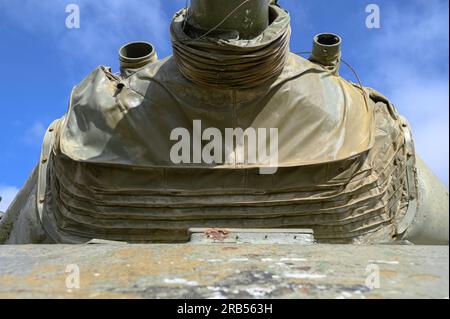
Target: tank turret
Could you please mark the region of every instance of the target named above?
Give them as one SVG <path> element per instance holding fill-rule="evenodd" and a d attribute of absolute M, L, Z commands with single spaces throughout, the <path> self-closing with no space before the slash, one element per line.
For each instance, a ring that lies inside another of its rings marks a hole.
<path fill-rule="evenodd" d="M 320 34 L 314 38 L 311 56 L 307 59 L 290 52 L 290 14 L 271 0 L 191 0 L 191 6 L 175 14 L 170 29 L 173 55 L 159 61 L 154 45 L 144 41 L 127 44 L 119 50 L 120 75 L 103 66 L 97 68 L 75 87 L 70 96 L 68 113 L 50 125 L 44 139 L 41 158 L 30 178 L 0 222 L 0 243 L 14 244 L 47 243 L 77 244 L 100 240 L 134 243 L 177 243 L 190 241 L 191 229 L 212 229 L 221 236 L 237 229 L 238 233 L 261 241 L 268 240 L 259 230 L 264 229 L 276 234 L 278 229 L 292 229 L 283 235 L 293 241 L 304 235 L 309 244 L 313 239 L 319 243 L 371 244 L 407 241 L 417 244 L 448 244 L 448 190 L 429 170 L 416 153 L 410 126 L 387 98 L 375 90 L 351 82 L 338 75 L 344 52 L 340 52 L 343 39 L 335 34 Z"/>

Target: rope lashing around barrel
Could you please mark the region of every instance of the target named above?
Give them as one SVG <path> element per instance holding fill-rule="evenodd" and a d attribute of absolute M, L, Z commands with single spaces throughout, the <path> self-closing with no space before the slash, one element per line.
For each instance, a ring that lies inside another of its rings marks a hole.
<path fill-rule="evenodd" d="M 275 29 L 272 35 L 273 39 L 261 41 L 255 40 L 237 40 L 230 43 L 226 40 L 206 37 L 212 32 L 214 28 L 198 38 L 192 38 L 184 31 L 183 26 L 186 19 L 186 9 L 183 9 L 176 17 L 171 26 L 173 53 L 176 63 L 180 71 L 186 78 L 195 83 L 203 86 L 227 89 L 242 89 L 253 88 L 264 84 L 280 75 L 284 67 L 289 50 L 289 46 L 291 30 L 289 15 L 279 8 L 277 11 L 278 15 L 275 19 Z M 254 41 L 253 45 L 247 45 L 250 41 Z M 220 27 L 222 22 L 215 27 Z"/>

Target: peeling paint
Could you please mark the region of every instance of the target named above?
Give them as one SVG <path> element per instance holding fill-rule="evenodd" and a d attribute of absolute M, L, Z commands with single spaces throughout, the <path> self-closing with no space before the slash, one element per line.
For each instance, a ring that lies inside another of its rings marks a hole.
<path fill-rule="evenodd" d="M 235 259 L 231 259 L 228 261 L 233 262 L 246 262 L 250 260 L 247 258 L 233 258 Z"/>
<path fill-rule="evenodd" d="M 303 262 L 307 261 L 307 259 L 301 258 L 281 258 L 280 261 L 283 262 L 290 262 L 288 261 L 295 262 Z"/>
<path fill-rule="evenodd" d="M 210 263 L 221 263 L 224 261 L 221 259 L 208 259 L 207 261 Z"/>
<path fill-rule="evenodd" d="M 325 275 L 314 274 L 302 273 L 287 273 L 289 274 L 284 274 L 285 279 L 286 278 L 301 279 L 320 279 L 328 277 Z"/>
<path fill-rule="evenodd" d="M 198 282 L 194 281 L 189 281 L 185 279 L 180 278 L 177 278 L 173 279 L 164 279 L 164 283 L 168 284 L 172 284 L 176 285 L 177 284 L 182 285 L 193 286 L 197 286 L 198 284 Z"/>
<path fill-rule="evenodd" d="M 245 290 L 245 291 L 253 297 L 259 298 L 264 297 L 273 292 L 277 288 L 273 287 L 267 288 L 256 287 L 252 287 Z"/>
<path fill-rule="evenodd" d="M 109 298 L 118 299 L 129 298 L 224 299 L 273 298 L 343 298 L 368 299 L 427 298 L 440 299 L 448 296 L 448 247 L 394 246 L 362 246 L 321 245 L 300 247 L 301 256 L 295 255 L 291 245 L 236 245 L 224 244 L 219 247 L 210 245 L 106 245 L 65 246 L 22 246 L 18 247 L 0 246 L 0 298 Z M 379 271 L 382 279 L 381 289 L 371 289 L 365 285 L 367 260 L 390 262 Z M 78 264 L 81 271 L 81 288 L 68 291 L 64 284 L 66 279 L 64 270 L 67 264 Z M 274 265 L 281 260 L 285 261 L 282 267 Z M 308 260 L 307 264 L 301 261 L 293 261 L 301 258 Z"/>
<path fill-rule="evenodd" d="M 401 264 L 397 261 L 392 261 L 376 260 L 370 260 L 369 263 L 374 264 L 383 264 L 396 265 Z"/>

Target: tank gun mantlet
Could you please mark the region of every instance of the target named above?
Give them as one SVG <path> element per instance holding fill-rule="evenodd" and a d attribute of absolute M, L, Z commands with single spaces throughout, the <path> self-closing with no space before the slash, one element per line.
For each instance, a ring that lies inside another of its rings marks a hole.
<path fill-rule="evenodd" d="M 202 128 L 215 127 L 223 132 L 227 128 L 232 128 L 234 124 L 227 120 L 218 127 L 213 109 L 221 110 L 223 116 L 231 120 L 232 112 L 231 104 L 246 105 L 246 112 L 240 112 L 242 107 L 238 107 L 241 128 L 256 127 L 266 128 L 266 119 L 276 112 L 280 115 L 269 125 L 279 128 L 280 146 L 280 166 L 290 166 L 316 164 L 346 159 L 366 151 L 371 148 L 373 140 L 371 110 L 366 110 L 361 92 L 341 78 L 328 76 L 328 72 L 306 60 L 291 53 L 285 71 L 270 88 L 272 94 L 267 95 L 267 88 L 263 87 L 252 90 L 235 90 L 235 98 L 230 90 L 211 89 L 198 86 L 188 81 L 178 71 L 172 56 L 147 65 L 125 79 L 114 78 L 106 68 L 98 68 L 75 88 L 70 105 L 68 116 L 61 128 L 59 144 L 63 154 L 74 160 L 102 163 L 116 162 L 148 167 L 155 166 L 174 166 L 169 157 L 173 144 L 168 145 L 167 140 L 175 128 L 186 128 L 190 130 L 193 126 L 193 120 L 202 118 Z M 312 142 L 313 138 L 303 138 L 294 143 L 283 143 L 291 139 L 289 133 L 291 128 L 300 126 L 306 130 L 316 126 L 315 135 L 327 136 L 330 153 L 318 152 Z M 344 120 L 357 128 L 358 134 L 335 130 Z M 138 159 L 122 145 L 143 145 Z M 145 136 L 153 136 L 153 142 L 157 141 L 164 147 L 157 150 L 144 139 Z M 176 124 L 167 117 L 161 118 L 160 114 L 167 113 L 178 120 Z M 292 99 L 293 93 L 306 97 L 300 100 Z M 183 106 L 188 102 L 189 106 L 190 113 L 186 117 L 186 110 Z M 292 105 L 288 108 L 278 109 L 280 104 Z M 292 114 L 305 114 L 309 116 L 293 117 Z M 264 106 L 260 105 L 263 96 L 270 96 L 264 100 Z M 333 146 L 337 143 L 343 147 L 338 149 Z M 330 136 L 332 129 L 337 135 Z M 100 133 L 94 128 L 103 128 Z M 297 113 L 292 110 L 304 110 Z M 84 130 L 89 126 L 93 130 Z M 336 137 L 340 142 L 332 141 Z M 149 121 L 149 116 L 156 119 Z M 116 87 L 123 84 L 121 89 Z M 146 113 L 138 116 L 142 112 Z"/>

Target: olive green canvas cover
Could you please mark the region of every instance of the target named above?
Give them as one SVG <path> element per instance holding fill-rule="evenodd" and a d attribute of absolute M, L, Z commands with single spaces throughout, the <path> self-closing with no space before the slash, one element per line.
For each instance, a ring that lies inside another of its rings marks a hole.
<path fill-rule="evenodd" d="M 97 68 L 73 90 L 67 114 L 51 127 L 54 138 L 46 170 L 44 198 L 38 198 L 42 207 L 39 216 L 43 228 L 51 241 L 62 243 L 82 243 L 94 238 L 135 242 L 180 242 L 188 240 L 189 227 L 288 228 L 313 228 L 317 240 L 325 242 L 388 241 L 397 235 L 397 228 L 408 208 L 407 159 L 412 150 L 405 141 L 405 131 L 410 130 L 400 119 L 394 107 L 380 93 L 354 85 L 320 66 L 286 51 L 280 73 L 255 87 L 217 87 L 197 84 L 195 78 L 189 79 L 180 71 L 180 63 L 176 56 L 152 63 L 125 78 L 115 75 L 106 67 Z M 226 128 L 277 128 L 279 133 L 278 152 L 278 171 L 272 175 L 261 175 L 259 169 L 268 163 L 231 162 L 224 164 L 174 164 L 169 155 L 175 142 L 170 140 L 171 132 L 177 128 L 185 128 L 192 133 L 194 120 L 201 120 L 203 129 L 214 127 L 224 133 Z M 264 43 L 269 44 L 283 33 L 270 28 L 288 28 L 289 24 L 271 24 L 265 35 L 253 41 L 216 41 L 218 57 L 233 46 L 233 53 L 240 48 L 244 51 Z M 210 48 L 215 39 L 200 39 Z"/>

